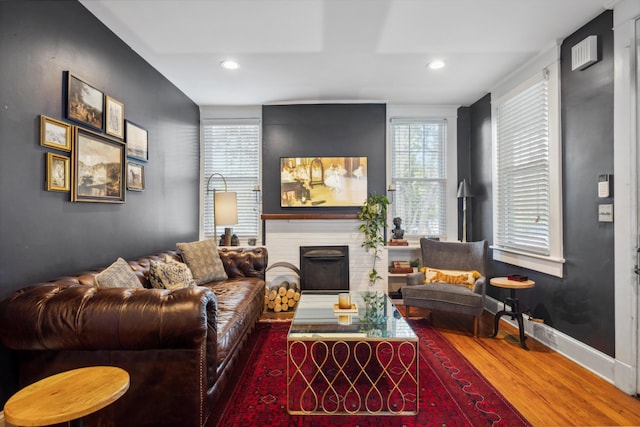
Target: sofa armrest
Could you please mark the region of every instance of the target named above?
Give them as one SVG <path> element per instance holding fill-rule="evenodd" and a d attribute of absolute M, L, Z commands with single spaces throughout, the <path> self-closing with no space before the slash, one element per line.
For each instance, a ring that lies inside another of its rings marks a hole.
<path fill-rule="evenodd" d="M 411 286 L 412 285 L 421 285 L 423 284 L 425 279 L 425 275 L 421 272 L 416 272 L 414 273 L 408 273 L 406 276 L 406 284 Z"/>
<path fill-rule="evenodd" d="M 41 284 L 21 289 L 0 302 L 0 324 L 4 325 L 0 330 L 0 339 L 5 346 L 17 350 L 130 350 L 176 348 L 197 348 L 206 344 L 207 352 L 215 352 L 217 303 L 214 293 L 207 288 L 195 287 L 176 290 L 112 288 L 102 288 L 79 285 Z"/>
<path fill-rule="evenodd" d="M 268 253 L 266 247 L 244 248 L 229 248 L 225 247 L 218 250 L 226 272 L 229 278 L 248 277 L 257 277 L 265 281 L 265 273 L 268 262 Z"/>

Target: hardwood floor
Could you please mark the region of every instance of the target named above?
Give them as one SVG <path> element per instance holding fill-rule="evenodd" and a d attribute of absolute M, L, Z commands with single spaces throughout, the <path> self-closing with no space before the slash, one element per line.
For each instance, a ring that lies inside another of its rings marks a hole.
<path fill-rule="evenodd" d="M 611 384 L 533 339 L 527 338 L 528 351 L 521 349 L 517 329 L 502 321 L 497 338 L 488 338 L 493 332 L 493 314 L 485 312 L 481 320 L 479 338 L 473 338 L 473 321 L 471 317 L 434 312 L 431 318 L 432 323 L 490 382 L 499 391 L 535 426 L 640 426 L 640 400 L 624 393 Z M 411 308 L 411 317 L 428 315 L 428 311 Z M 398 309 L 404 314 L 404 307 L 399 304 Z"/>

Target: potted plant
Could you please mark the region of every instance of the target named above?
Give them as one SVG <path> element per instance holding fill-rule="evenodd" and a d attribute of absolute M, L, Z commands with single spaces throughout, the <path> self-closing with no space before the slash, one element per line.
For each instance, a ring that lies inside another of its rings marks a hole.
<path fill-rule="evenodd" d="M 364 235 L 364 239 L 361 246 L 365 248 L 372 256 L 372 267 L 369 276 L 369 284 L 372 288 L 378 279 L 382 279 L 376 269 L 376 262 L 380 255 L 385 244 L 384 230 L 387 225 L 387 208 L 389 204 L 388 198 L 384 195 L 380 195 L 373 193 L 366 199 L 358 215 L 358 219 L 363 222 L 359 225 L 359 229 Z"/>

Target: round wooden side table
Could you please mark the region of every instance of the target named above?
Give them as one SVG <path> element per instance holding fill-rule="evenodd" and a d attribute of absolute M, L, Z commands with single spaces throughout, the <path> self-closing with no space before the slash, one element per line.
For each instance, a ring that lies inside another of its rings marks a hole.
<path fill-rule="evenodd" d="M 21 426 L 46 426 L 66 422 L 71 426 L 81 426 L 83 416 L 93 413 L 109 405 L 123 395 L 129 388 L 129 374 L 121 368 L 109 366 L 93 366 L 63 372 L 43 379 L 23 388 L 11 397 L 4 406 L 4 416 L 7 422 Z"/>
<path fill-rule="evenodd" d="M 516 298 L 515 291 L 519 289 L 533 288 L 535 286 L 535 282 L 531 280 L 521 281 L 511 280 L 506 277 L 497 277 L 490 279 L 490 285 L 497 287 L 510 289 L 510 297 L 505 299 L 505 305 L 508 304 L 511 306 L 511 310 L 506 310 L 506 306 L 495 315 L 494 326 L 494 333 L 490 337 L 495 337 L 498 332 L 499 319 L 505 314 L 518 321 L 520 343 L 523 349 L 529 350 L 525 342 L 524 325 L 522 312 L 519 304 L 519 300 Z"/>

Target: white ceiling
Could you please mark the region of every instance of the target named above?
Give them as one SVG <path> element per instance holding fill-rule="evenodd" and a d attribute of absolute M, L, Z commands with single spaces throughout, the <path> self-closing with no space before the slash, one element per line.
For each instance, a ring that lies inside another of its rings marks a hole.
<path fill-rule="evenodd" d="M 610 0 L 129 0 L 80 0 L 83 5 L 155 68 L 199 105 L 257 105 L 282 102 L 335 101 L 372 101 L 396 104 L 470 105 L 488 92 L 509 73 L 557 40 L 565 38 L 604 10 Z M 237 59 L 241 67 L 234 71 L 222 69 L 219 64 L 225 58 Z M 425 65 L 436 58 L 446 60 L 446 68 L 436 71 L 428 70 Z"/>

